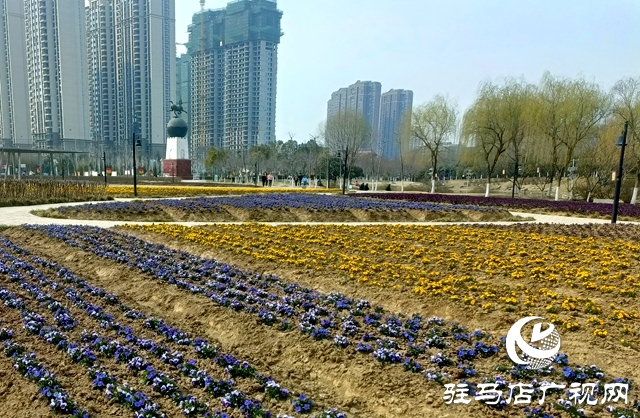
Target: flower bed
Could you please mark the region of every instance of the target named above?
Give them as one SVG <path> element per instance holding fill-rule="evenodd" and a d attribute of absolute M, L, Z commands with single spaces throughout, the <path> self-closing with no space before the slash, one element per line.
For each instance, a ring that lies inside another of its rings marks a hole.
<path fill-rule="evenodd" d="M 39 213 L 44 216 L 89 219 L 114 219 L 160 221 L 225 221 L 230 220 L 253 221 L 325 221 L 329 220 L 362 221 L 392 220 L 401 221 L 445 220 L 492 220 L 513 218 L 506 211 L 489 207 L 465 205 L 446 205 L 420 202 L 388 201 L 372 199 L 354 199 L 343 196 L 288 193 L 271 193 L 269 194 L 251 194 L 240 196 L 222 196 L 217 198 L 173 199 L 146 201 L 100 203 L 62 207 Z"/>
<path fill-rule="evenodd" d="M 294 192 L 299 193 L 337 193 L 338 189 L 315 188 L 299 189 L 272 187 L 226 187 L 204 186 L 155 186 L 141 185 L 137 187 L 137 192 L 139 197 L 191 197 L 210 196 L 233 195 L 245 194 L 280 193 Z M 111 196 L 128 198 L 133 196 L 133 186 L 111 185 L 106 188 L 106 193 Z"/>
<path fill-rule="evenodd" d="M 558 381 L 597 379 L 601 381 L 612 381 L 596 366 L 569 366 L 566 355 L 557 356 L 554 361 L 563 368 L 551 367 L 536 372 L 512 366 L 502 353 L 503 342 L 479 330 L 472 332 L 462 325 L 437 318 L 424 319 L 419 315 L 394 314 L 379 307 L 372 307 L 367 300 L 355 300 L 338 293 L 324 294 L 298 285 L 285 282 L 275 276 L 256 274 L 186 253 L 147 243 L 130 236 L 110 231 L 87 227 L 29 226 L 32 230 L 44 232 L 70 245 L 112 261 L 138 269 L 153 279 L 166 283 L 186 293 L 200 295 L 221 307 L 254 315 L 261 327 L 278 327 L 286 333 L 298 331 L 321 344 L 323 340 L 328 340 L 338 347 L 367 355 L 373 362 L 394 364 L 410 373 L 421 373 L 426 380 L 443 384 L 454 379 L 463 379 L 474 389 L 483 382 L 494 379 L 507 387 L 506 379 L 530 381 L 532 386 L 538 390 L 542 379 Z M 292 402 L 298 413 L 314 405 L 305 397 L 300 396 Z M 236 373 L 242 375 L 252 373 L 249 366 L 238 365 L 231 360 L 223 358 L 218 361 L 225 365 L 236 364 Z M 567 411 L 576 409 L 577 405 L 563 399 L 560 407 Z M 188 339 L 188 335 L 175 332 L 168 333 L 174 341 Z M 162 322 L 148 320 L 151 328 L 163 328 Z M 493 407 L 504 408 L 507 402 L 502 402 Z M 494 373 L 497 368 L 502 375 L 496 377 Z"/>
<path fill-rule="evenodd" d="M 183 331 L 172 327 L 160 318 L 149 318 L 119 302 L 118 297 L 90 284 L 62 267 L 39 257 L 34 257 L 8 240 L 0 239 L 0 273 L 10 278 L 10 289 L 0 286 L 0 298 L 6 307 L 19 311 L 26 334 L 35 336 L 61 351 L 74 363 L 84 366 L 94 389 L 103 392 L 106 397 L 136 411 L 136 417 L 153 417 L 166 416 L 157 405 L 150 403 L 148 394 L 135 390 L 125 383 L 119 382 L 123 367 L 135 376 L 141 377 L 140 382 L 149 386 L 152 392 L 167 397 L 185 416 L 200 416 L 219 417 L 226 416 L 223 411 L 237 409 L 244 417 L 266 417 L 271 416 L 258 402 L 236 388 L 235 379 L 249 378 L 255 380 L 276 405 L 289 402 L 294 392 L 282 388 L 269 377 L 259 374 L 253 366 L 219 350 L 202 338 L 193 338 Z M 63 391 L 57 391 L 55 396 L 58 412 L 68 412 L 78 416 L 85 416 L 84 412 L 75 408 Z M 198 388 L 211 399 L 220 398 L 220 409 L 210 413 L 209 406 L 190 393 L 188 387 Z M 162 341 L 155 341 L 136 334 L 133 324 L 140 321 L 143 327 L 162 337 Z M 215 378 L 202 368 L 207 361 L 219 366 L 222 380 Z M 72 302 L 73 308 L 66 309 L 55 294 L 63 295 Z M 91 331 L 74 332 L 78 325 L 89 326 L 92 321 L 96 323 Z M 2 329 L 0 335 L 5 339 L 13 337 L 13 332 Z M 191 384 L 186 388 L 180 384 L 180 375 L 185 376 Z M 52 317 L 63 333 L 50 324 L 47 317 Z M 47 309 L 29 309 L 36 302 Z M 116 316 L 128 320 L 128 324 L 117 322 Z M 289 409 L 295 410 L 297 402 L 294 398 Z M 197 356 L 200 360 L 188 359 L 189 355 Z M 19 350 L 12 350 L 10 355 L 17 354 Z M 21 297 L 10 290 L 22 293 Z M 61 278 L 61 283 L 51 277 Z M 109 311 L 120 312 L 114 316 Z M 67 406 L 62 411 L 63 400 Z M 25 301 L 24 296 L 34 301 Z M 46 293 L 45 287 L 53 294 Z"/>
<path fill-rule="evenodd" d="M 503 208 L 516 211 L 546 211 L 571 214 L 579 216 L 608 218 L 612 215 L 613 204 L 605 203 L 597 203 L 578 201 L 557 201 L 537 199 L 521 199 L 515 198 L 489 197 L 462 195 L 430 194 L 419 193 L 358 193 L 349 196 L 356 198 L 374 198 L 395 201 L 426 202 L 444 204 L 472 205 Z M 640 205 L 633 205 L 621 203 L 617 215 L 634 219 L 640 218 Z"/>
<path fill-rule="evenodd" d="M 214 225 L 203 227 L 187 227 L 176 225 L 128 226 L 134 229 L 158 233 L 230 252 L 257 260 L 343 275 L 363 285 L 413 291 L 416 298 L 434 302 L 445 298 L 454 303 L 483 312 L 501 310 L 524 315 L 529 312 L 544 316 L 568 331 L 580 331 L 624 345 L 639 346 L 637 297 L 640 292 L 640 270 L 637 264 L 640 247 L 635 240 L 640 232 L 640 227 L 630 226 L 621 229 L 611 225 L 557 226 L 526 224 L 507 227 L 489 226 L 450 226 L 382 225 L 369 226 L 319 225 L 274 226 L 253 224 L 249 225 Z"/>

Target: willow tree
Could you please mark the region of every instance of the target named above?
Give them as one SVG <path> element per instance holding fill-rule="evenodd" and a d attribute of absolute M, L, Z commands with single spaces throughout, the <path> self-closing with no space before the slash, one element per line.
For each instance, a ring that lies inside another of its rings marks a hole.
<path fill-rule="evenodd" d="M 635 170 L 636 178 L 631 203 L 635 204 L 638 193 L 638 187 L 640 180 L 640 78 L 629 78 L 618 81 L 612 89 L 613 100 L 614 99 L 613 111 L 619 125 L 622 126 L 624 121 L 628 121 L 627 143 L 629 147 L 627 160 L 633 172 Z"/>
<path fill-rule="evenodd" d="M 372 128 L 368 121 L 360 114 L 350 110 L 346 110 L 328 119 L 324 127 L 323 135 L 325 140 L 325 144 L 332 153 L 339 156 L 343 170 L 344 175 L 342 185 L 342 192 L 344 195 L 346 188 L 346 183 L 350 176 L 351 170 L 362 148 L 371 141 L 372 133 Z"/>
<path fill-rule="evenodd" d="M 539 150 L 547 156 L 551 165 L 549 195 L 553 186 L 553 179 L 557 174 L 558 182 L 556 190 L 556 201 L 558 198 L 563 172 L 569 165 L 575 154 L 577 147 L 586 140 L 597 135 L 598 126 L 610 113 L 610 96 L 603 91 L 597 84 L 589 82 L 583 79 L 573 80 L 556 78 L 545 72 L 536 99 L 535 130 L 541 141 Z"/>
<path fill-rule="evenodd" d="M 441 147 L 448 142 L 452 142 L 456 133 L 458 117 L 458 113 L 457 104 L 448 100 L 444 97 L 440 95 L 436 95 L 431 101 L 419 106 L 413 111 L 411 121 L 411 134 L 416 139 L 428 150 L 430 157 L 432 173 L 431 178 L 431 193 L 435 193 L 435 179 L 437 176 L 438 162 L 438 158 Z"/>
<path fill-rule="evenodd" d="M 608 118 L 607 121 L 599 126 L 597 134 L 580 145 L 576 155 L 580 162 L 579 166 L 576 173 L 579 177 L 578 182 L 579 189 L 584 193 L 582 197 L 589 201 L 593 195 L 599 195 L 606 196 L 607 188 L 611 186 L 610 175 L 611 171 L 615 169 L 618 159 L 618 152 L 616 152 L 615 142 L 620 132 L 620 126 L 614 118 Z M 569 194 L 573 194 L 572 189 Z"/>
<path fill-rule="evenodd" d="M 531 132 L 532 119 L 531 114 L 535 92 L 535 87 L 513 79 L 508 79 L 500 86 L 487 81 L 480 86 L 477 99 L 467 111 L 463 119 L 462 139 L 464 145 L 477 149 L 481 155 L 486 169 L 487 179 L 485 196 L 489 196 L 491 180 L 497 166 L 507 151 L 511 149 L 511 157 L 514 163 L 514 174 L 512 192 L 513 197 L 517 183 L 518 169 L 523 155 L 532 137 Z"/>
<path fill-rule="evenodd" d="M 532 141 L 532 125 L 533 121 L 531 114 L 535 92 L 535 87 L 524 82 L 519 82 L 509 78 L 500 89 L 500 104 L 498 110 L 498 116 L 502 118 L 507 143 L 512 152 L 512 158 L 514 165 L 514 173 L 512 191 L 512 197 L 514 197 L 518 179 L 519 169 L 526 149 L 533 147 Z"/>

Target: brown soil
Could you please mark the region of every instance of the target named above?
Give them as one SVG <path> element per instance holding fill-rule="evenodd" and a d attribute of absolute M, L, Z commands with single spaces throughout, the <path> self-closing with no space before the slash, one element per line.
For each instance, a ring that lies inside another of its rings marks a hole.
<path fill-rule="evenodd" d="M 90 380 L 85 367 L 73 363 L 61 352 L 52 345 L 44 343 L 37 337 L 28 335 L 21 327 L 22 322 L 18 311 L 1 306 L 0 310 L 3 320 L 3 325 L 12 328 L 15 334 L 13 341 L 24 346 L 28 352 L 36 352 L 36 359 L 56 375 L 58 381 L 73 400 L 79 404 L 93 417 L 122 416 L 127 414 L 126 410 L 118 405 L 108 401 L 104 394 L 93 391 Z M 49 412 L 46 402 L 39 395 L 39 391 L 35 385 L 31 383 L 14 371 L 11 361 L 2 354 L 0 362 L 0 376 L 5 377 L 0 380 L 0 388 L 7 388 L 7 393 L 12 395 L 14 399 L 15 409 L 3 409 L 2 417 L 11 417 L 58 416 Z M 7 286 L 8 281 L 1 280 L 2 285 Z M 2 396 L 4 407 L 6 405 Z"/>
<path fill-rule="evenodd" d="M 219 211 L 205 212 L 206 211 L 196 212 L 188 212 L 169 207 L 163 207 L 162 209 L 167 216 L 166 221 L 171 222 L 198 222 L 209 219 L 214 218 L 220 222 L 233 221 L 237 221 L 237 218 L 233 215 L 225 208 L 223 208 Z"/>
<path fill-rule="evenodd" d="M 378 211 L 374 210 L 352 209 L 350 211 L 358 221 L 363 222 L 412 222 L 416 221 L 416 220 L 409 211 Z"/>
<path fill-rule="evenodd" d="M 401 367 L 380 364 L 365 356 L 336 348 L 328 341 L 319 343 L 296 332 L 282 332 L 277 329 L 255 324 L 255 317 L 215 305 L 202 295 L 193 295 L 145 276 L 138 271 L 65 245 L 42 234 L 11 227 L 3 232 L 5 236 L 36 254 L 62 264 L 91 283 L 119 296 L 122 302 L 147 314 L 163 317 L 167 322 L 190 333 L 219 342 L 223 350 L 253 363 L 261 373 L 272 376 L 284 386 L 309 395 L 324 405 L 337 407 L 354 417 L 422 417 L 471 416 L 471 410 L 489 411 L 479 405 L 447 409 L 441 399 L 442 388 L 426 383 L 422 375 L 406 373 Z"/>
<path fill-rule="evenodd" d="M 309 269 L 300 269 L 281 263 L 258 260 L 248 255 L 242 255 L 208 247 L 163 235 L 123 228 L 115 228 L 125 233 L 132 234 L 147 241 L 161 243 L 171 248 L 214 259 L 254 271 L 274 274 L 291 283 L 296 283 L 326 293 L 339 291 L 350 297 L 370 300 L 372 304 L 381 306 L 389 311 L 410 314 L 416 312 L 425 317 L 437 316 L 464 324 L 471 329 L 481 329 L 494 335 L 505 335 L 513 323 L 522 317 L 518 312 L 507 312 L 501 311 L 481 312 L 475 307 L 452 303 L 447 298 L 427 299 L 417 296 L 411 289 L 404 287 L 395 290 L 357 283 L 347 277 Z M 571 362 L 584 365 L 596 364 L 603 368 L 608 374 L 640 381 L 640 371 L 627 359 L 638 358 L 638 352 L 628 347 L 622 347 L 615 342 L 600 339 L 586 332 L 573 333 L 565 332 L 562 335 L 562 351 L 569 354 Z M 493 280 L 499 280 L 496 276 Z"/>
<path fill-rule="evenodd" d="M 219 342 L 223 350 L 255 364 L 261 374 L 271 375 L 285 387 L 308 394 L 325 405 L 338 407 L 352 417 L 439 417 L 512 416 L 517 410 L 510 408 L 501 412 L 488 409 L 473 401 L 469 406 L 445 405 L 442 400 L 443 387 L 425 382 L 423 376 L 407 373 L 400 367 L 379 364 L 366 357 L 335 348 L 330 342 L 318 343 L 296 332 L 281 332 L 276 329 L 256 324 L 255 317 L 215 305 L 203 296 L 191 294 L 154 280 L 135 269 L 126 267 L 63 244 L 42 234 L 17 228 L 10 228 L 2 232 L 5 236 L 36 254 L 62 264 L 91 283 L 119 296 L 124 303 L 145 313 L 162 317 L 172 325 L 197 335 Z M 504 335 L 519 315 L 496 311 L 480 315 L 477 309 L 453 305 L 445 299 L 436 302 L 421 300 L 408 290 L 381 289 L 360 284 L 346 278 L 315 271 L 297 269 L 276 263 L 255 261 L 252 257 L 232 254 L 161 235 L 123 229 L 146 240 L 165 244 L 169 247 L 216 259 L 258 272 L 273 273 L 286 280 L 324 292 L 340 291 L 350 297 L 366 299 L 391 311 L 408 313 L 419 312 L 425 317 L 438 316 L 463 323 L 471 329 L 480 328 L 495 335 Z M 564 333 L 562 351 L 569 353 L 572 363 L 600 365 L 609 375 L 640 379 L 640 375 L 635 367 L 637 352 L 591 338 L 584 340 L 584 334 Z M 7 374 L 15 373 L 6 368 L 4 362 L 0 364 Z M 29 393 L 25 386 L 23 397 Z M 29 416 L 16 414 L 9 417 Z M 0 378 L 0 391 L 4 387 Z M 20 401 L 16 395 L 16 406 Z"/>
<path fill-rule="evenodd" d="M 37 399 L 39 390 L 35 383 L 32 383 L 21 377 L 13 369 L 13 362 L 3 354 L 0 357 L 0 398 L 2 406 L 3 416 L 14 418 L 26 418 L 56 416 L 52 413 L 50 414 L 45 402 Z M 0 312 L 4 315 L 4 311 L 0 308 Z"/>
<path fill-rule="evenodd" d="M 112 212 L 82 211 L 70 213 L 60 213 L 57 209 L 38 210 L 31 212 L 37 216 L 66 219 L 132 221 L 155 222 L 286 222 L 428 222 L 436 221 L 449 222 L 480 221 L 521 221 L 525 219 L 515 217 L 506 210 L 500 210 L 489 212 L 478 212 L 470 210 L 440 211 L 424 211 L 412 209 L 404 210 L 368 210 L 356 209 L 334 210 L 317 210 L 296 208 L 274 209 L 255 208 L 251 209 L 239 208 L 225 205 L 221 211 L 211 211 L 191 212 L 174 208 L 166 207 L 152 213 L 139 213 L 116 211 Z"/>
<path fill-rule="evenodd" d="M 298 209 L 299 218 L 301 221 L 306 215 L 300 215 L 301 211 L 306 211 L 310 217 L 309 222 L 355 222 L 360 220 L 356 216 L 352 211 L 344 210 L 339 211 L 327 210 L 316 210 Z"/>

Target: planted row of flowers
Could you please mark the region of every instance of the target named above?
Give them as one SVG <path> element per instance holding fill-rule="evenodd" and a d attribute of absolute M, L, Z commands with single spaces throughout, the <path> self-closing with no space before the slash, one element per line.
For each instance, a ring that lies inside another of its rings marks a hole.
<path fill-rule="evenodd" d="M 637 333 L 638 311 L 634 301 L 640 290 L 640 274 L 637 263 L 640 247 L 633 238 L 640 228 L 625 225 L 626 233 L 619 232 L 611 226 L 572 226 L 572 234 L 564 235 L 561 227 L 523 224 L 506 227 L 494 226 L 373 225 L 369 226 L 327 225 L 288 225 L 276 226 L 248 224 L 244 225 L 211 225 L 204 227 L 188 227 L 177 225 L 127 226 L 133 229 L 158 233 L 257 259 L 345 275 L 360 283 L 383 287 L 412 289 L 419 298 L 448 298 L 452 301 L 485 311 L 500 309 L 522 313 L 532 312 L 546 316 L 569 331 L 588 329 L 593 336 L 606 337 L 611 333 L 627 345 L 633 343 Z"/>
<path fill-rule="evenodd" d="M 499 211 L 495 208 L 473 205 L 447 205 L 421 202 L 393 201 L 388 201 L 376 199 L 354 199 L 344 196 L 313 194 L 281 193 L 271 193 L 269 194 L 250 194 L 239 196 L 223 196 L 215 198 L 177 199 L 166 199 L 150 201 L 95 203 L 82 205 L 64 206 L 56 209 L 57 216 L 99 216 L 128 214 L 143 217 L 150 217 L 154 220 L 161 220 L 156 218 L 165 216 L 167 220 L 171 220 L 168 211 L 179 212 L 184 215 L 209 215 L 213 221 L 218 214 L 224 212 L 226 207 L 250 210 L 266 210 L 285 211 L 289 209 L 302 209 L 311 213 L 318 212 L 343 212 L 351 210 L 394 212 L 418 211 L 427 212 L 450 212 L 461 211 L 494 212 Z"/>
<path fill-rule="evenodd" d="M 496 197 L 488 197 L 465 195 L 431 194 L 419 193 L 358 193 L 349 196 L 355 198 L 370 198 L 383 199 L 391 201 L 425 202 L 441 204 L 468 205 L 490 207 L 498 207 L 516 211 L 537 210 L 545 210 L 562 213 L 569 213 L 577 215 L 604 217 L 611 217 L 613 203 L 596 203 L 581 201 L 560 201 L 537 199 L 527 199 Z M 640 217 L 640 206 L 622 203 L 619 207 L 618 212 L 619 216 L 624 216 L 634 218 Z"/>
<path fill-rule="evenodd" d="M 339 189 L 314 188 L 300 189 L 296 189 L 273 187 L 266 188 L 254 187 L 233 187 L 199 186 L 157 186 L 137 185 L 138 196 L 143 197 L 187 197 L 210 196 L 249 194 L 276 193 L 285 193 L 294 191 L 297 193 L 325 193 L 329 192 L 334 193 Z M 131 197 L 133 194 L 133 186 L 122 185 L 118 186 L 113 185 L 106 188 L 107 194 L 116 197 Z"/>
<path fill-rule="evenodd" d="M 480 379 L 493 362 L 505 360 L 493 358 L 502 351 L 502 343 L 491 343 L 494 339 L 482 331 L 470 332 L 458 324 L 447 324 L 439 318 L 424 320 L 419 316 L 394 315 L 379 308 L 372 308 L 366 300 L 357 301 L 335 293 L 326 295 L 297 285 L 284 282 L 276 277 L 258 275 L 182 252 L 170 250 L 160 245 L 153 245 L 123 234 L 89 227 L 29 226 L 94 254 L 137 268 L 153 277 L 195 294 L 203 294 L 218 304 L 236 310 L 241 310 L 256 315 L 261 324 L 289 329 L 292 321 L 296 321 L 300 331 L 317 340 L 332 339 L 335 345 L 343 348 L 352 347 L 356 352 L 367 353 L 380 362 L 401 364 L 408 372 L 422 373 L 426 379 L 443 383 L 452 378 Z M 552 368 L 537 373 L 567 379 L 580 375 L 586 369 L 578 366 L 568 367 L 566 356 L 560 356 L 555 360 L 566 367 L 560 373 Z M 537 376 L 533 371 L 503 365 L 501 370 L 516 378 Z M 428 364 L 433 368 L 426 370 L 424 364 Z"/>
<path fill-rule="evenodd" d="M 83 348 L 74 343 L 68 343 L 64 336 L 50 327 L 45 327 L 42 317 L 30 318 L 32 332 L 41 334 L 48 342 L 55 344 L 61 349 L 65 349 L 73 361 L 92 367 L 96 361 L 95 352 L 127 365 L 128 370 L 135 374 L 140 374 L 143 382 L 151 386 L 154 391 L 171 398 L 187 416 L 203 415 L 209 416 L 205 405 L 192 396 L 185 396 L 180 393 L 176 381 L 169 376 L 155 369 L 136 352 L 136 348 L 144 350 L 177 370 L 189 379 L 193 387 L 202 388 L 213 397 L 222 397 L 222 405 L 226 408 L 237 408 L 247 417 L 271 416 L 269 412 L 262 409 L 259 403 L 236 389 L 234 380 L 215 380 L 204 370 L 199 370 L 196 360 L 186 360 L 184 352 L 171 350 L 167 346 L 137 336 L 130 327 L 118 323 L 103 307 L 87 302 L 82 295 L 89 295 L 100 298 L 132 320 L 144 321 L 145 327 L 164 337 L 167 342 L 173 342 L 179 346 L 191 346 L 200 359 L 211 359 L 231 377 L 250 377 L 256 379 L 271 398 L 288 400 L 293 393 L 282 388 L 272 378 L 258 374 L 253 366 L 230 355 L 219 352 L 217 347 L 200 338 L 191 339 L 186 333 L 167 324 L 162 319 L 154 318 L 145 319 L 145 315 L 121 304 L 116 297 L 74 275 L 64 268 L 38 257 L 33 257 L 33 262 L 50 270 L 72 287 L 65 288 L 66 297 L 100 324 L 101 328 L 114 331 L 125 339 L 124 345 L 108 337 L 84 331 L 80 336 Z M 12 256 L 0 249 L 0 260 L 5 257 L 11 265 L 39 278 L 40 283 L 54 289 L 62 289 L 60 284 L 45 277 L 36 267 Z M 0 263 L 0 268 L 15 280 L 21 282 L 21 287 L 37 290 L 38 286 L 26 283 L 20 272 Z M 313 402 L 303 395 L 292 400 L 294 409 L 303 408 L 299 405 L 302 401 L 310 413 Z M 327 410 L 319 414 L 317 418 L 339 418 L 345 415 L 335 410 Z M 49 294 L 34 293 L 34 298 L 58 304 Z M 4 239 L 2 244 L 25 256 L 25 251 Z M 90 372 L 93 376 L 107 373 L 97 369 Z M 3 294 L 0 290 L 0 299 Z"/>
<path fill-rule="evenodd" d="M 95 344 L 82 346 L 68 337 L 65 333 L 59 331 L 56 327 L 48 325 L 44 317 L 29 308 L 29 304 L 8 289 L 0 287 L 0 300 L 4 301 L 5 306 L 18 310 L 22 318 L 23 328 L 27 334 L 34 335 L 49 344 L 53 345 L 60 350 L 74 363 L 87 367 L 95 366 L 98 360 L 95 353 L 99 352 L 105 358 L 112 357 L 116 350 L 122 352 L 122 348 L 117 342 L 108 342 L 102 345 Z M 132 409 L 137 417 L 165 417 L 156 404 L 150 402 L 148 396 L 127 386 L 118 384 L 117 379 L 111 377 L 110 386 L 102 386 L 94 380 L 92 384 L 92 388 L 102 390 L 109 399 L 115 397 L 116 401 L 124 406 Z M 19 283 L 21 288 L 28 288 L 28 294 L 36 301 L 44 301 L 49 304 L 57 302 L 52 296 L 40 290 L 38 286 L 28 282 L 18 271 L 1 261 L 0 266 L 3 272 L 9 271 L 12 281 Z M 91 368 L 87 372 L 93 379 L 95 373 Z M 114 350 L 105 349 L 116 346 Z M 18 260 L 18 264 L 23 264 Z M 131 396 L 126 396 L 127 392 Z"/>
<path fill-rule="evenodd" d="M 52 326 L 47 326 L 44 318 L 30 309 L 25 301 L 7 289 L 0 287 L 0 298 L 8 308 L 19 309 L 24 329 L 28 334 L 35 335 L 48 343 L 56 346 L 59 350 L 63 350 L 72 361 L 87 366 L 93 365 L 98 359 L 89 348 L 80 348 L 77 343 L 69 342 L 66 335 Z M 74 410 L 74 403 L 66 400 L 66 394 L 57 388 L 57 382 L 50 381 L 51 374 L 47 372 L 43 377 L 42 383 L 47 386 L 40 392 L 44 394 L 55 393 L 55 398 L 50 404 L 58 412 L 69 412 L 62 409 Z M 118 402 L 136 411 L 136 417 L 163 417 L 166 416 L 159 411 L 157 405 L 147 402 L 148 396 L 139 394 L 128 402 Z M 0 266 L 5 274 L 8 269 L 12 280 L 20 283 L 21 287 L 29 286 L 29 293 L 35 300 L 52 302 L 51 296 L 39 290 L 37 286 L 28 284 L 18 272 L 9 268 L 3 262 Z M 24 347 L 13 344 L 8 344 L 5 350 L 6 355 L 17 355 L 24 352 Z M 111 386 L 105 392 L 110 399 L 113 395 L 114 391 L 118 392 L 119 386 L 114 378 Z M 30 357 L 35 359 L 35 354 L 31 353 Z M 85 412 L 81 416 L 89 416 Z M 94 381 L 94 388 L 101 388 L 96 386 Z"/>
<path fill-rule="evenodd" d="M 58 414 L 75 417 L 87 418 L 91 416 L 70 397 L 56 378 L 56 376 L 38 361 L 35 353 L 31 352 L 28 353 L 25 347 L 12 341 L 14 333 L 10 328 L 0 328 L 0 341 L 3 341 L 4 347 L 4 354 L 12 359 L 15 370 L 28 380 L 36 384 L 39 390 L 40 396 L 46 399 L 49 407 L 52 411 Z"/>

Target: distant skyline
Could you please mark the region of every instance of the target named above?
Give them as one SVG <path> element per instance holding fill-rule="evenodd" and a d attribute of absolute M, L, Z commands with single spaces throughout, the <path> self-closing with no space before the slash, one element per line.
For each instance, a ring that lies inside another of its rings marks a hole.
<path fill-rule="evenodd" d="M 409 89 L 414 91 L 413 105 L 418 106 L 440 93 L 458 102 L 461 117 L 474 100 L 480 83 L 487 80 L 498 82 L 507 77 L 522 78 L 537 85 L 546 70 L 555 76 L 574 78 L 583 76 L 609 90 L 618 79 L 640 76 L 640 56 L 638 44 L 640 37 L 640 2 L 633 0 L 590 1 L 566 0 L 560 2 L 549 0 L 526 1 L 498 0 L 398 0 L 394 1 L 332 0 L 317 2 L 294 0 L 278 0 L 278 8 L 283 11 L 282 28 L 284 35 L 279 43 L 276 139 L 286 141 L 292 133 L 297 141 L 304 142 L 318 133 L 318 126 L 326 117 L 327 102 L 335 90 L 360 80 L 380 81 L 383 92 L 393 89 Z M 176 3 L 176 43 L 186 43 L 192 15 L 200 10 L 199 0 L 183 0 Z M 206 0 L 205 9 L 224 8 L 228 0 Z M 186 49 L 177 45 L 178 54 Z"/>

